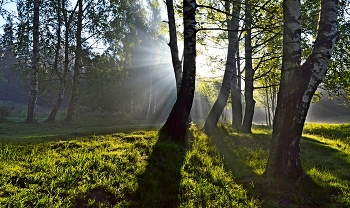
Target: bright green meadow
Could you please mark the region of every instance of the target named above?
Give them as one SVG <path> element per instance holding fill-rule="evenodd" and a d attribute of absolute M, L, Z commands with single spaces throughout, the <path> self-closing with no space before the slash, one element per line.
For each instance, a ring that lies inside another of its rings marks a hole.
<path fill-rule="evenodd" d="M 194 125 L 190 128 L 188 142 L 181 144 L 158 138 L 157 127 L 147 126 L 118 125 L 110 126 L 103 124 L 86 126 L 82 124 L 69 125 L 60 123 L 31 125 L 13 122 L 2 122 L 0 128 L 0 207 L 350 207 L 350 124 L 306 124 L 301 146 L 301 156 L 304 170 L 306 174 L 305 179 L 295 186 L 290 186 L 277 181 L 266 180 L 263 175 L 267 159 L 271 134 L 271 130 L 263 126 L 254 126 L 253 135 L 239 134 L 231 131 L 227 124 L 220 125 L 216 136 L 210 138 L 204 134 Z"/>

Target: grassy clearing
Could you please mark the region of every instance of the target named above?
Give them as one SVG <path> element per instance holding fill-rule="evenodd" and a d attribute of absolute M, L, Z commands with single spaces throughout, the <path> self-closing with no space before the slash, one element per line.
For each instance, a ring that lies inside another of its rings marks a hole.
<path fill-rule="evenodd" d="M 0 123 L 0 207 L 206 207 L 350 207 L 350 154 L 349 125 L 306 124 L 301 146 L 301 156 L 304 170 L 308 177 L 296 187 L 282 188 L 278 182 L 271 184 L 262 177 L 265 170 L 270 142 L 271 130 L 263 126 L 254 126 L 253 135 L 239 134 L 231 131 L 227 125 L 221 125 L 217 135 L 210 139 L 195 128 L 191 127 L 188 145 L 183 145 L 159 139 L 155 127 L 145 125 L 141 129 L 134 132 L 135 126 L 107 125 L 102 123 L 86 127 L 82 124 L 69 125 L 58 124 L 25 125 L 21 123 Z"/>
<path fill-rule="evenodd" d="M 249 195 L 262 201 L 262 207 L 350 207 L 350 147 L 349 138 L 350 134 L 349 130 L 350 125 L 309 124 L 307 123 L 301 144 L 301 157 L 304 170 L 308 176 L 296 187 L 289 187 L 283 190 L 276 180 L 276 184 L 270 184 L 261 176 L 264 172 L 267 161 L 271 135 L 271 130 L 260 126 L 256 126 L 252 135 L 239 134 L 231 131 L 225 124 L 220 127 L 220 135 L 214 138 L 219 150 L 225 158 L 224 161 L 227 168 L 232 170 L 233 174 L 237 177 L 236 182 L 243 184 L 248 191 Z"/>
<path fill-rule="evenodd" d="M 0 122 L 0 143 L 9 143 L 13 144 L 16 143 L 20 144 L 31 143 L 37 143 L 51 141 L 69 140 L 73 138 L 80 137 L 88 137 L 92 135 L 102 135 L 111 134 L 115 132 L 129 132 L 136 129 L 147 130 L 154 130 L 160 127 L 156 124 L 149 124 L 147 123 L 135 125 L 136 124 L 120 124 L 119 122 L 98 120 L 92 121 L 90 119 L 91 123 L 86 122 L 80 122 L 68 123 L 64 122 L 48 123 L 27 124 L 22 122 Z"/>
<path fill-rule="evenodd" d="M 256 200 L 247 196 L 247 191 L 235 182 L 233 175 L 229 172 L 225 171 L 223 163 L 215 149 L 208 138 L 194 129 L 191 130 L 192 140 L 190 147 L 159 139 L 155 130 L 134 131 L 127 130 L 128 133 L 113 133 L 84 135 L 51 137 L 39 138 L 35 132 L 35 128 L 45 133 L 43 126 L 37 127 L 22 127 L 29 130 L 27 133 L 29 137 L 9 138 L 3 139 L 0 150 L 0 207 L 143 207 L 194 207 L 198 206 L 211 207 L 257 207 L 261 204 Z M 52 126 L 47 129 L 48 134 L 55 134 L 56 129 Z M 18 135 L 25 135 L 18 126 L 12 128 L 18 130 Z"/>

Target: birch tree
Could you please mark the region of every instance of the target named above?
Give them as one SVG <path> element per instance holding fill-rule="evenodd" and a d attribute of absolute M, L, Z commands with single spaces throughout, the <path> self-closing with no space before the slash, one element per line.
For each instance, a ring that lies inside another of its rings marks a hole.
<path fill-rule="evenodd" d="M 287 179 L 296 182 L 303 176 L 303 171 L 300 159 L 300 144 L 301 136 L 305 121 L 312 97 L 327 71 L 328 66 L 335 43 L 338 40 L 339 34 L 337 27 L 337 20 L 339 5 L 338 0 L 322 0 L 318 25 L 317 35 L 312 52 L 305 62 L 301 66 L 301 21 L 300 0 L 285 0 L 283 3 L 283 10 L 284 18 L 282 71 L 276 111 L 273 127 L 273 132 L 268 161 L 265 174 L 269 177 Z"/>
<path fill-rule="evenodd" d="M 179 58 L 178 46 L 177 39 L 177 35 L 175 19 L 174 10 L 174 4 L 173 0 L 166 0 L 166 4 L 168 17 L 169 33 L 169 39 L 170 37 L 169 44 L 168 44 L 170 48 L 171 52 L 172 63 L 173 65 L 175 76 L 177 92 L 178 95 L 180 90 L 181 85 L 182 75 L 182 64 Z"/>
<path fill-rule="evenodd" d="M 245 3 L 245 22 L 246 26 L 245 45 L 245 94 L 244 92 L 245 100 L 245 111 L 241 128 L 241 132 L 246 133 L 251 133 L 252 122 L 253 118 L 255 105 L 255 101 L 253 97 L 254 87 L 253 81 L 254 77 L 255 71 L 253 68 L 252 57 L 253 50 L 252 45 L 252 3 L 250 0 L 246 0 Z"/>
<path fill-rule="evenodd" d="M 179 93 L 178 97 L 173 107 L 167 120 L 163 126 L 160 130 L 160 135 L 171 139 L 180 141 L 185 139 L 187 126 L 188 126 L 188 119 L 192 106 L 194 95 L 195 86 L 196 66 L 196 22 L 195 18 L 196 4 L 196 0 L 184 0 L 183 3 L 184 36 L 184 55 L 183 72 L 183 76 Z"/>
<path fill-rule="evenodd" d="M 60 84 L 58 92 L 56 101 L 46 121 L 47 122 L 55 122 L 57 114 L 62 104 L 66 89 L 67 79 L 69 68 L 69 61 L 70 63 L 69 57 L 70 55 L 69 50 L 70 44 L 69 42 L 71 38 L 70 33 L 71 24 L 73 20 L 73 16 L 77 7 L 77 4 L 72 12 L 70 14 L 68 17 L 67 0 L 61 0 L 63 1 L 58 0 L 55 5 L 54 8 L 56 12 L 57 24 L 56 32 L 57 40 L 55 50 L 54 66 L 53 67 L 56 74 L 59 80 Z M 64 43 L 64 57 L 63 70 L 61 66 L 62 64 L 59 62 L 61 53 L 62 42 Z M 61 28 L 64 24 L 64 37 L 62 41 L 61 33 Z"/>
<path fill-rule="evenodd" d="M 82 63 L 82 36 L 83 8 L 83 0 L 78 0 L 77 5 L 78 3 L 78 12 L 77 23 L 76 38 L 75 59 L 74 70 L 73 79 L 73 83 L 72 92 L 69 105 L 66 116 L 64 120 L 64 121 L 69 122 L 73 121 L 73 118 L 77 102 L 79 85 L 79 79 Z"/>
<path fill-rule="evenodd" d="M 237 51 L 238 39 L 239 16 L 240 14 L 240 1 L 235 1 L 232 11 L 232 18 L 227 17 L 228 40 L 228 48 L 226 64 L 224 75 L 221 88 L 220 87 L 219 95 L 212 108 L 210 111 L 205 123 L 203 129 L 206 133 L 211 134 L 215 130 L 218 121 L 227 103 L 227 100 L 230 93 L 231 85 L 232 80 L 234 80 L 234 75 L 238 76 L 237 75 L 236 60 L 235 56 Z M 230 7 L 229 2 L 226 2 L 226 9 L 229 13 Z"/>
<path fill-rule="evenodd" d="M 28 104 L 28 111 L 27 115 L 26 122 L 31 123 L 35 123 L 35 110 L 38 93 L 39 84 L 38 80 L 39 76 L 39 10 L 40 2 L 39 0 L 35 0 L 34 2 L 33 29 L 33 44 L 32 59 L 31 80 L 30 96 Z"/>

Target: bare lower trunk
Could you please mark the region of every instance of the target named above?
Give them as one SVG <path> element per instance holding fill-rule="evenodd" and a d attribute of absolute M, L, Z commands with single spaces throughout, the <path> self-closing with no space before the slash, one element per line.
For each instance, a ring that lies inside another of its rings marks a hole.
<path fill-rule="evenodd" d="M 241 80 L 240 61 L 239 44 L 237 44 L 237 50 L 236 67 L 236 71 L 232 80 L 231 85 L 231 92 L 232 112 L 232 127 L 234 131 L 239 132 L 241 128 L 243 116 L 242 109 L 242 105 L 241 86 Z"/>
<path fill-rule="evenodd" d="M 282 74 L 275 117 L 273 127 L 273 133 L 267 166 L 265 174 L 269 177 L 288 179 L 296 182 L 304 175 L 300 159 L 300 140 L 306 117 L 310 104 L 313 95 L 325 74 L 330 60 L 333 47 L 339 35 L 337 28 L 338 1 L 334 0 L 322 0 L 318 31 L 313 51 L 304 64 L 300 66 L 301 49 L 300 42 L 301 35 L 300 20 L 300 1 L 296 0 L 284 0 L 284 22 Z"/>
<path fill-rule="evenodd" d="M 61 106 L 65 92 L 66 86 L 66 80 L 68 68 L 67 70 L 63 69 L 63 74 L 61 71 L 59 65 L 59 61 L 61 45 L 61 16 L 62 12 L 61 7 L 64 8 L 61 3 L 60 0 L 58 0 L 56 6 L 57 6 L 56 10 L 57 12 L 58 24 L 56 33 L 57 37 L 57 41 L 55 53 L 54 70 L 60 81 L 60 88 L 58 94 L 58 96 L 56 102 L 49 115 L 45 122 L 55 122 L 57 114 Z M 68 43 L 68 40 L 64 40 L 67 41 Z M 64 1 L 63 4 L 64 6 Z"/>
<path fill-rule="evenodd" d="M 38 84 L 39 63 L 39 10 L 40 2 L 39 0 L 35 0 L 34 3 L 34 8 L 33 29 L 33 50 L 32 61 L 31 82 L 31 87 L 30 96 L 28 104 L 28 111 L 27 115 L 26 122 L 30 123 L 34 123 L 36 122 L 35 117 L 35 112 L 36 104 L 38 93 L 38 88 L 39 82 Z"/>
<path fill-rule="evenodd" d="M 192 106 L 194 94 L 195 86 L 196 64 L 196 23 L 195 19 L 196 1 L 194 0 L 186 0 L 183 2 L 184 20 L 184 61 L 183 76 L 180 91 L 177 99 L 174 105 L 166 122 L 160 130 L 159 135 L 165 137 L 170 138 L 176 141 L 184 141 L 186 135 L 186 131 L 188 123 L 188 119 Z"/>
<path fill-rule="evenodd" d="M 169 45 L 171 52 L 172 62 L 174 70 L 175 78 L 176 82 L 177 94 L 179 93 L 181 85 L 183 73 L 182 70 L 182 64 L 179 58 L 178 46 L 177 41 L 177 37 L 175 20 L 173 4 L 173 0 L 166 0 L 167 11 L 168 15 L 169 33 L 170 40 L 168 45 Z"/>
<path fill-rule="evenodd" d="M 146 119 L 147 121 L 149 118 L 151 113 L 152 101 L 153 84 L 153 79 L 151 75 L 151 78 L 149 86 L 149 99 L 147 112 Z"/>
<path fill-rule="evenodd" d="M 58 97 L 54 106 L 50 113 L 50 114 L 47 119 L 46 122 L 54 122 L 56 119 L 57 114 L 59 110 L 63 100 L 65 92 L 66 84 L 65 82 L 61 82 L 61 84 L 59 92 Z"/>
<path fill-rule="evenodd" d="M 243 121 L 241 129 L 241 132 L 246 133 L 251 133 L 251 130 L 254 112 L 255 105 L 255 101 L 253 98 L 254 85 L 253 87 L 254 72 L 252 64 L 252 44 L 251 23 L 252 20 L 251 15 L 251 2 L 247 0 L 246 3 L 246 27 L 247 33 L 245 37 L 245 59 L 246 63 L 245 68 L 245 101 L 246 105 L 245 110 Z"/>
<path fill-rule="evenodd" d="M 239 11 L 240 13 L 239 7 L 234 7 L 232 14 L 232 20 L 227 20 L 228 29 L 233 31 L 228 32 L 229 41 L 227 57 L 226 66 L 223 79 L 222 85 L 219 92 L 219 95 L 212 108 L 210 111 L 203 128 L 204 132 L 208 134 L 212 134 L 215 129 L 216 129 L 218 121 L 227 103 L 228 95 L 229 97 L 231 85 L 234 78 L 234 73 L 237 69 L 236 68 L 236 62 L 235 55 L 237 50 L 238 40 L 238 32 L 237 32 L 239 24 Z M 229 3 L 227 2 L 228 11 L 229 9 Z M 239 4 L 239 1 L 236 3 Z"/>
<path fill-rule="evenodd" d="M 75 73 L 74 77 L 73 78 L 73 82 L 72 93 L 66 116 L 64 120 L 64 121 L 68 122 L 72 122 L 74 117 L 77 102 L 78 94 L 78 89 L 79 83 L 78 85 L 79 79 L 79 73 Z"/>
<path fill-rule="evenodd" d="M 81 39 L 82 32 L 82 28 L 83 8 L 83 0 L 78 0 L 78 19 L 77 23 L 76 42 L 75 62 L 74 69 L 73 82 L 72 93 L 67 113 L 66 118 L 63 120 L 67 122 L 72 122 L 73 120 L 74 115 L 76 107 L 78 95 L 79 81 L 80 72 L 81 68 L 82 50 L 82 37 Z"/>

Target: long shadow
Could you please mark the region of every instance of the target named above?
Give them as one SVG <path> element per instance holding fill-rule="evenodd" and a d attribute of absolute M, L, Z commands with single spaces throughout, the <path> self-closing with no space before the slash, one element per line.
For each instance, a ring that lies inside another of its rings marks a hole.
<path fill-rule="evenodd" d="M 135 204 L 131 205 L 134 207 L 178 207 L 179 203 L 179 199 L 181 176 L 181 168 L 184 161 L 187 148 L 185 144 L 181 144 L 168 140 L 170 139 L 159 138 L 155 145 L 153 146 L 153 150 L 147 161 L 147 166 L 143 174 L 139 177 L 138 184 L 138 188 L 136 192 L 136 197 Z"/>
<path fill-rule="evenodd" d="M 242 170 L 241 168 L 244 167 L 244 170 L 248 171 L 248 176 L 256 175 L 252 169 L 248 168 L 240 158 L 238 158 L 236 154 L 232 151 L 232 147 L 229 147 L 223 138 L 228 135 L 226 133 L 221 131 L 219 129 L 214 133 L 216 134 L 211 135 L 212 141 L 222 159 L 223 159 L 224 165 L 225 168 L 230 171 L 236 176 L 239 175 Z"/>
<path fill-rule="evenodd" d="M 340 179 L 350 181 L 350 154 L 343 151 L 347 151 L 348 146 L 342 146 L 341 144 L 337 144 L 337 149 L 336 147 L 332 147 L 328 144 L 326 142 L 322 142 L 306 137 L 302 137 L 302 145 L 311 147 L 312 145 L 313 150 L 312 152 L 308 152 L 308 154 L 315 158 L 319 158 L 318 162 L 314 162 L 313 166 L 321 168 L 319 169 L 324 169 L 324 167 L 327 167 L 328 171 L 333 175 Z M 304 153 L 302 148 L 302 154 Z M 305 158 L 306 161 L 309 158 Z M 310 148 L 307 150 L 310 151 Z"/>
<path fill-rule="evenodd" d="M 339 190 L 333 187 L 322 185 L 306 174 L 298 184 L 290 184 L 289 181 L 273 179 L 273 182 L 262 175 L 258 175 L 243 159 L 242 152 L 236 150 L 241 147 L 254 148 L 262 148 L 264 152 L 268 152 L 269 142 L 268 135 L 240 135 L 236 137 L 224 129 L 219 129 L 216 135 L 212 136 L 213 143 L 222 157 L 225 164 L 225 169 L 232 171 L 236 178 L 236 182 L 242 184 L 244 188 L 248 191 L 248 195 L 262 200 L 262 207 L 327 207 L 331 206 L 344 207 L 344 204 L 340 203 L 334 204 L 334 198 L 339 194 Z M 326 165 L 331 169 L 330 172 L 340 179 L 347 180 L 349 175 L 345 175 L 339 174 L 339 166 L 342 166 L 350 171 L 350 166 L 349 162 L 345 162 L 346 156 L 339 155 L 339 152 L 319 142 L 310 142 L 307 138 L 303 138 L 301 148 L 301 157 L 307 157 L 310 153 L 310 149 L 312 148 L 316 158 L 326 153 L 330 155 L 338 154 L 336 158 L 340 159 L 338 165 Z M 314 164 L 322 170 L 322 167 L 325 167 L 325 161 L 320 159 L 318 164 Z M 304 158 L 305 170 L 311 167 L 306 162 L 309 158 Z M 266 141 L 254 142 L 257 139 L 263 139 Z M 250 154 L 248 152 L 246 156 Z"/>

